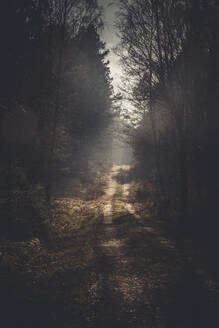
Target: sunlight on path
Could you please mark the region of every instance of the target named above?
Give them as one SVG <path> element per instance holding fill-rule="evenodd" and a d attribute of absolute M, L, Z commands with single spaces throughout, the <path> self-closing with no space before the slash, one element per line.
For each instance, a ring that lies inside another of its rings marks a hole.
<path fill-rule="evenodd" d="M 129 168 L 122 166 L 113 166 L 108 178 L 108 183 L 103 200 L 103 212 L 104 216 L 103 223 L 95 236 L 95 249 L 96 257 L 94 265 L 93 279 L 90 288 L 90 292 L 96 305 L 95 316 L 97 323 L 94 327 L 117 328 L 143 328 L 150 327 L 165 328 L 170 327 L 163 312 L 166 308 L 163 302 L 174 309 L 170 312 L 171 318 L 182 314 L 184 317 L 184 312 L 181 313 L 181 304 L 193 306 L 193 299 L 197 302 L 202 296 L 198 281 L 194 288 L 191 301 L 183 296 L 189 294 L 193 283 L 194 274 L 190 274 L 190 269 L 185 269 L 188 261 L 178 250 L 174 241 L 169 240 L 169 236 L 159 224 L 159 218 L 139 215 L 129 197 L 132 184 L 124 182 L 122 172 Z M 177 280 L 184 287 L 178 289 Z M 182 271 L 187 275 L 182 279 Z M 190 321 L 190 312 L 186 313 Z"/>
<path fill-rule="evenodd" d="M 139 216 L 136 212 L 136 211 L 133 205 L 127 201 L 127 200 L 129 196 L 130 190 L 130 184 L 124 184 L 123 187 L 123 195 L 125 202 L 126 200 L 125 207 L 129 213 L 133 215 L 137 218 L 139 218 Z"/>
<path fill-rule="evenodd" d="M 112 200 L 114 193 L 115 195 L 116 185 L 117 185 L 116 181 L 112 179 L 112 172 L 109 178 L 108 186 L 105 192 L 106 194 L 106 200 L 103 211 L 104 217 L 104 223 L 107 224 L 111 224 L 112 222 Z"/>
<path fill-rule="evenodd" d="M 144 284 L 142 280 L 131 270 L 131 266 L 130 259 L 126 257 L 123 247 L 125 246 L 125 240 L 121 240 L 117 235 L 116 226 L 112 223 L 113 209 L 113 197 L 116 191 L 118 184 L 114 178 L 112 177 L 122 169 L 129 169 L 129 166 L 113 166 L 109 179 L 108 186 L 106 192 L 106 200 L 104 208 L 104 239 L 101 244 L 102 249 L 103 247 L 103 252 L 106 256 L 110 256 L 114 263 L 113 269 L 111 267 L 110 281 L 108 282 L 113 290 L 117 293 L 119 293 L 124 302 L 129 304 L 135 301 L 143 292 L 144 288 Z M 125 207 L 131 214 L 135 214 L 134 208 L 128 201 L 129 192 L 130 184 L 124 184 L 122 197 L 124 202 Z"/>

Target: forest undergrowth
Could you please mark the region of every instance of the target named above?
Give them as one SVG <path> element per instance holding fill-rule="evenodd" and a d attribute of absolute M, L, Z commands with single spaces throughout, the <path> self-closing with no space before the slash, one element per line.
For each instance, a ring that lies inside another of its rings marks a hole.
<path fill-rule="evenodd" d="M 64 197 L 60 197 L 60 191 L 58 197 L 54 198 L 52 206 L 52 219 L 47 220 L 47 238 L 42 238 L 38 235 L 28 240 L 21 241 L 3 240 L 0 243 L 1 271 L 0 287 L 1 293 L 0 301 L 2 310 L 4 327 L 30 327 L 44 327 L 48 325 L 60 327 L 61 316 L 65 315 L 66 326 L 73 318 L 66 319 L 67 313 L 71 316 L 75 312 L 68 308 L 73 304 L 75 311 L 85 311 L 84 302 L 87 306 L 86 288 L 82 287 L 89 275 L 89 267 L 94 257 L 94 253 L 92 245 L 96 227 L 101 222 L 104 190 L 106 182 L 106 176 L 102 173 L 85 186 L 83 182 L 71 180 L 72 188 L 64 193 Z M 58 306 L 58 312 L 53 310 Z M 11 318 L 10 312 L 15 313 Z M 65 327 L 64 321 L 61 327 Z M 78 312 L 76 317 L 80 318 Z"/>
<path fill-rule="evenodd" d="M 170 224 L 156 209 L 153 185 L 146 181 L 140 183 L 131 170 L 121 169 L 112 175 L 114 185 L 112 194 L 108 197 L 107 188 L 109 173 L 102 174 L 85 190 L 81 184 L 81 189 L 72 187 L 72 191 L 60 198 L 55 198 L 53 206 L 53 219 L 50 224 L 50 237 L 46 240 L 37 237 L 24 241 L 4 241 L 0 242 L 1 268 L 1 305 L 4 327 L 99 327 L 125 327 L 172 327 L 179 323 L 183 327 L 202 327 L 211 318 L 210 324 L 216 319 L 219 297 L 219 284 L 215 276 L 210 271 L 204 260 L 206 254 L 188 239 L 182 244 L 177 244 Z M 104 209 L 109 198 L 111 202 L 112 224 L 108 225 L 104 222 Z M 197 325 L 201 316 L 203 324 Z M 192 307 L 196 308 L 195 315 Z M 192 326 L 192 319 L 196 323 Z"/>

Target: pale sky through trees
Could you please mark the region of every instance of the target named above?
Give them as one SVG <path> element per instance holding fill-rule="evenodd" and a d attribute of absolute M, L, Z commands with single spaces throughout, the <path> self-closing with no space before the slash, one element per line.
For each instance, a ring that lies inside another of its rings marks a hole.
<path fill-rule="evenodd" d="M 111 75 L 113 79 L 113 85 L 115 89 L 115 91 L 118 91 L 118 86 L 120 82 L 121 70 L 120 66 L 119 59 L 113 52 L 113 48 L 118 44 L 119 40 L 116 34 L 116 29 L 114 25 L 116 16 L 116 13 L 118 9 L 118 6 L 119 0 L 113 0 L 115 1 L 107 0 L 98 0 L 100 4 L 103 8 L 104 29 L 101 36 L 104 42 L 106 42 L 106 48 L 110 50 L 108 57 L 110 64 Z"/>

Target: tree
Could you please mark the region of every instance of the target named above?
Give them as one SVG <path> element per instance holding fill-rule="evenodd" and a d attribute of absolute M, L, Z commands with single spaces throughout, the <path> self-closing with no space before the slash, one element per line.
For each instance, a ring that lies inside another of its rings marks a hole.
<path fill-rule="evenodd" d="M 59 133 L 57 147 L 59 159 L 67 155 L 68 159 L 64 165 L 67 171 L 72 174 L 77 174 L 78 165 L 82 168 L 88 170 L 89 159 L 93 159 L 98 151 L 98 146 L 101 147 L 104 132 L 108 126 L 111 119 L 112 97 L 112 91 L 111 80 L 109 74 L 108 62 L 105 62 L 105 58 L 108 52 L 105 49 L 105 45 L 101 42 L 95 26 L 90 26 L 87 30 L 83 29 L 77 39 L 70 42 L 64 56 L 63 82 L 60 91 L 60 102 L 63 109 L 61 116 L 60 124 L 58 129 Z"/>
<path fill-rule="evenodd" d="M 91 148 L 92 142 L 98 144 L 97 139 L 101 136 L 110 119 L 112 89 L 108 65 L 105 61 L 106 52 L 104 44 L 99 41 L 98 30 L 102 25 L 99 8 L 96 1 L 50 0 L 45 1 L 35 0 L 19 2 L 12 0 L 0 4 L 1 27 L 0 36 L 2 47 L 0 55 L 1 76 L 0 105 L 0 120 L 1 128 L 0 141 L 2 152 L 2 158 L 0 166 L 0 175 L 5 182 L 1 187 L 1 197 L 5 207 L 3 215 L 6 220 L 6 226 L 12 227 L 17 219 L 16 213 L 19 213 L 19 220 L 27 224 L 27 233 L 36 233 L 36 229 L 30 227 L 47 218 L 51 203 L 53 185 L 59 179 L 63 178 L 66 167 L 73 175 L 73 169 L 86 164 L 86 158 L 83 159 L 82 152 Z M 81 155 L 74 154 L 76 148 L 81 150 Z M 35 223 L 28 223 L 28 217 L 32 217 Z M 7 184 L 5 177 L 14 182 Z"/>
<path fill-rule="evenodd" d="M 214 93 L 216 82 L 216 78 L 213 72 L 218 71 L 218 65 L 214 59 L 218 51 L 218 43 L 215 33 L 218 20 L 218 4 L 214 1 L 207 3 L 203 1 L 161 1 L 157 0 L 145 1 L 125 1 L 121 1 L 120 14 L 118 18 L 118 24 L 121 40 L 120 54 L 124 67 L 125 74 L 129 76 L 132 81 L 131 90 L 131 101 L 139 111 L 140 123 L 139 130 L 146 129 L 142 140 L 143 144 L 148 145 L 147 140 L 152 143 L 154 160 L 156 171 L 155 180 L 160 191 L 165 204 L 172 209 L 176 207 L 182 221 L 187 220 L 189 215 L 198 210 L 197 205 L 204 196 L 206 200 L 206 192 L 211 195 L 210 189 L 214 189 L 213 195 L 216 195 L 213 179 L 211 181 L 211 187 L 207 187 L 207 176 L 205 182 L 203 178 L 206 174 L 206 159 L 213 155 L 215 163 L 217 161 L 214 150 L 218 148 L 216 140 L 217 128 L 208 116 L 214 117 L 214 122 L 218 122 L 218 116 L 214 108 L 219 99 L 213 95 L 214 106 L 207 106 Z M 211 172 L 215 179 L 217 172 L 214 168 Z M 209 143 L 208 134 L 214 135 Z M 130 88 L 126 91 L 130 92 Z"/>

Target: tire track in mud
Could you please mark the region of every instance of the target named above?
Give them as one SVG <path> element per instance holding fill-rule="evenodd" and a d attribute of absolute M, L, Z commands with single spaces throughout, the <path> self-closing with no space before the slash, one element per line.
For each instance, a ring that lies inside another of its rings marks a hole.
<path fill-rule="evenodd" d="M 95 264 L 96 280 L 93 285 L 93 292 L 99 300 L 99 304 L 96 316 L 97 321 L 95 326 L 102 327 L 129 327 L 133 327 L 137 319 L 136 308 L 136 304 L 142 296 L 145 288 L 144 273 L 135 270 L 135 259 L 131 256 L 127 256 L 127 231 L 121 231 L 113 222 L 114 209 L 113 208 L 114 196 L 119 183 L 113 178 L 119 171 L 123 167 L 119 166 L 114 166 L 109 176 L 108 185 L 106 192 L 103 210 L 104 217 L 102 229 L 97 233 L 96 237 L 95 252 L 97 255 L 97 260 Z M 134 215 L 135 212 L 133 206 L 128 201 L 129 185 L 123 185 L 122 200 L 127 211 Z M 147 306 L 149 310 L 150 301 L 147 301 Z M 144 309 L 145 311 L 145 304 L 143 304 Z"/>

